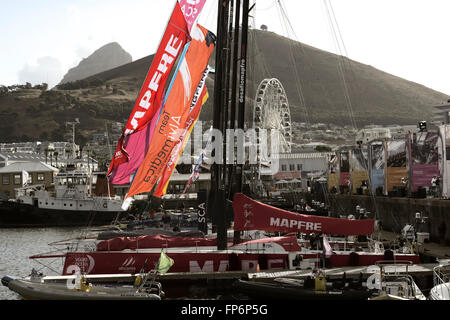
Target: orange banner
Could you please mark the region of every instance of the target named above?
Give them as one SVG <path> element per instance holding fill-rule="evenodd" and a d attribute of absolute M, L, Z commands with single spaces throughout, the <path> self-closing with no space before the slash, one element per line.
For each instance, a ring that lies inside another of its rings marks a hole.
<path fill-rule="evenodd" d="M 194 126 L 197 121 L 200 114 L 201 108 L 206 101 L 208 97 L 207 89 L 204 85 L 200 92 L 200 96 L 195 105 L 193 110 L 189 114 L 187 121 L 185 125 L 185 132 L 180 137 L 180 141 L 174 149 L 173 149 L 170 161 L 168 161 L 167 165 L 153 195 L 157 197 L 160 197 L 166 194 L 168 185 L 173 172 L 176 165 L 183 152 L 184 148 L 187 143 Z"/>
<path fill-rule="evenodd" d="M 190 112 L 193 107 L 192 103 L 196 89 L 201 81 L 205 76 L 205 72 L 209 59 L 214 47 L 215 39 L 215 35 L 208 31 L 208 30 L 197 24 L 191 31 L 192 40 L 187 45 L 188 47 L 184 58 L 180 61 L 173 85 L 156 126 L 152 141 L 144 160 L 138 170 L 126 198 L 128 198 L 134 195 L 152 191 L 153 188 L 159 180 L 170 158 L 173 148 L 179 143 L 181 135 Z"/>

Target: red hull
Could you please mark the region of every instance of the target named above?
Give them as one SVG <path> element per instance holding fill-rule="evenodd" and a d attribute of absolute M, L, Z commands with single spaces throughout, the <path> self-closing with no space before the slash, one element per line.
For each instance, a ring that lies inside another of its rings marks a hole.
<path fill-rule="evenodd" d="M 168 272 L 209 272 L 238 271 L 256 272 L 258 264 L 260 270 L 273 269 L 285 270 L 289 269 L 287 253 L 270 254 L 244 253 L 233 254 L 229 252 L 173 252 L 169 249 L 167 253 L 175 262 Z M 154 269 L 160 256 L 160 252 L 76 252 L 67 253 L 63 271 L 63 275 L 71 274 L 77 270 L 87 274 L 110 274 L 133 273 Z M 386 260 L 383 254 L 358 253 L 352 255 L 346 254 L 333 254 L 329 260 L 329 267 L 360 266 L 374 265 L 377 261 Z M 415 264 L 420 263 L 419 255 L 395 254 L 395 260 L 410 261 Z M 309 259 L 320 258 L 320 254 L 308 253 L 301 255 L 303 259 Z"/>

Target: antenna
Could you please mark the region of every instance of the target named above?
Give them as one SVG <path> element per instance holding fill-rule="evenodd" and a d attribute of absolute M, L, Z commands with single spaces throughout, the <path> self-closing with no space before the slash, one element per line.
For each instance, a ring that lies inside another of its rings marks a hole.
<path fill-rule="evenodd" d="M 72 133 L 73 131 L 72 140 L 72 156 L 74 160 L 75 158 L 76 153 L 75 150 L 75 125 L 80 124 L 79 118 L 75 118 L 75 121 L 73 122 L 65 122 L 66 128 L 68 124 L 69 125 L 72 125 Z"/>

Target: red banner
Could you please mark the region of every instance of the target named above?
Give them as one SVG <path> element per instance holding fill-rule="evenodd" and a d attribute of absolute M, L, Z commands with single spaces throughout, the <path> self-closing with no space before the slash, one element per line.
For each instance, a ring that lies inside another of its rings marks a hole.
<path fill-rule="evenodd" d="M 174 9 L 150 68 L 139 94 L 129 118 L 124 131 L 119 141 L 108 171 L 108 176 L 112 170 L 120 164 L 128 161 L 128 155 L 123 146 L 127 136 L 143 129 L 153 117 L 161 104 L 165 85 L 173 66 L 187 39 L 188 33 L 188 26 L 185 18 L 178 2 L 177 2 Z"/>
<path fill-rule="evenodd" d="M 373 233 L 374 229 L 374 220 L 354 220 L 299 214 L 274 207 L 254 200 L 242 194 L 235 194 L 232 206 L 234 211 L 234 230 L 265 230 L 277 232 L 286 232 L 327 234 L 332 235 L 369 235 Z"/>

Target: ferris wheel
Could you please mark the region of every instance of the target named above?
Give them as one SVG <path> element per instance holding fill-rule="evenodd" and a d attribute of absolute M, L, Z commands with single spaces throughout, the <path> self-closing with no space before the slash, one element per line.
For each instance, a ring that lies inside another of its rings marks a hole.
<path fill-rule="evenodd" d="M 258 152 L 257 161 L 259 172 L 261 169 L 261 165 L 265 163 L 270 163 L 270 159 L 273 153 L 290 153 L 292 141 L 292 127 L 290 111 L 287 97 L 284 89 L 280 81 L 274 77 L 270 79 L 264 79 L 260 84 L 256 92 L 253 114 L 253 126 L 257 134 Z M 259 152 L 261 150 L 265 150 L 265 152 Z"/>

